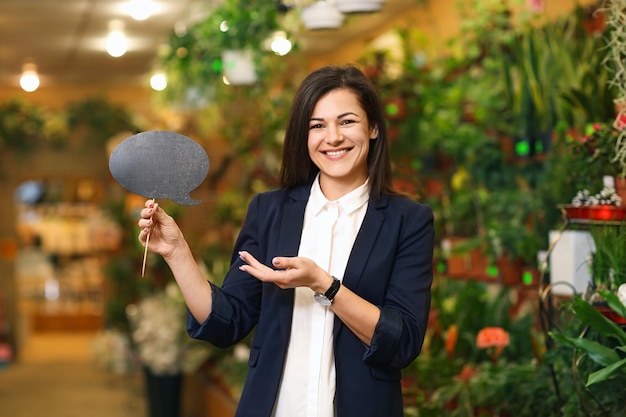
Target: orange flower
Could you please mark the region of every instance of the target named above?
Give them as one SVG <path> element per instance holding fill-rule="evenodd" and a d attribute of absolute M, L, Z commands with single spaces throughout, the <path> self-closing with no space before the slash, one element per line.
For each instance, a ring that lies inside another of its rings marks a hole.
<path fill-rule="evenodd" d="M 452 324 L 449 328 L 446 335 L 445 344 L 445 350 L 447 354 L 449 359 L 451 359 L 454 357 L 455 347 L 457 342 L 458 336 L 458 328 L 456 324 Z"/>
<path fill-rule="evenodd" d="M 470 365 L 465 364 L 460 373 L 454 377 L 457 380 L 459 380 L 466 384 L 476 375 L 477 371 Z"/>
<path fill-rule="evenodd" d="M 504 347 L 509 345 L 509 334 L 505 330 L 500 327 L 486 327 L 480 330 L 476 338 L 476 343 L 478 348 Z"/>
<path fill-rule="evenodd" d="M 439 311 L 434 308 L 432 308 L 429 315 L 427 328 L 433 331 L 433 334 L 438 335 L 441 333 L 441 325 L 438 319 L 439 315 Z"/>
<path fill-rule="evenodd" d="M 493 363 L 496 363 L 504 347 L 508 346 L 510 342 L 508 333 L 500 327 L 487 327 L 480 330 L 476 338 L 476 344 L 479 349 L 488 349 L 490 357 Z"/>

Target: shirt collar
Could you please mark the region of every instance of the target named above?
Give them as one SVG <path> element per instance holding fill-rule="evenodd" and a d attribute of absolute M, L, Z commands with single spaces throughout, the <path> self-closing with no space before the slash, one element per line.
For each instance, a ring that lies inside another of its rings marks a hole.
<path fill-rule="evenodd" d="M 366 180 L 365 183 L 353 190 L 336 201 L 342 208 L 345 212 L 350 213 L 358 209 L 369 200 L 369 180 Z M 315 216 L 323 210 L 330 202 L 324 195 L 319 184 L 319 173 L 318 173 L 312 185 L 308 204 Z"/>

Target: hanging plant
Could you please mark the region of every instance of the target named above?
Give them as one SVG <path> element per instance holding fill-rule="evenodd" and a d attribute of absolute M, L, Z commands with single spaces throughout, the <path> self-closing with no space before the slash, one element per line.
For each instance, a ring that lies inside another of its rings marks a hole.
<path fill-rule="evenodd" d="M 86 99 L 69 104 L 67 110 L 67 125 L 71 131 L 78 131 L 82 128 L 87 130 L 82 134 L 90 141 L 101 144 L 104 143 L 116 134 L 127 131 L 136 132 L 139 130 L 136 124 L 134 123 L 130 114 L 124 107 L 113 104 L 103 97 L 97 97 Z"/>
<path fill-rule="evenodd" d="M 224 87 L 223 76 L 227 70 L 223 55 L 225 51 L 240 50 L 248 54 L 258 75 L 263 72 L 263 56 L 269 52 L 264 44 L 271 34 L 280 28 L 279 21 L 279 14 L 276 3 L 258 0 L 247 1 L 237 0 L 226 0 L 211 10 L 208 17 L 181 32 L 175 32 L 170 36 L 169 47 L 159 59 L 158 65 L 166 72 L 168 79 L 168 86 L 163 95 L 165 101 L 183 108 L 203 108 L 217 96 Z M 248 80 L 254 77 L 248 76 Z"/>
<path fill-rule="evenodd" d="M 44 115 L 40 108 L 16 99 L 8 102 L 0 104 L 0 149 L 9 148 L 22 152 L 30 151 L 42 142 L 45 123 Z"/>

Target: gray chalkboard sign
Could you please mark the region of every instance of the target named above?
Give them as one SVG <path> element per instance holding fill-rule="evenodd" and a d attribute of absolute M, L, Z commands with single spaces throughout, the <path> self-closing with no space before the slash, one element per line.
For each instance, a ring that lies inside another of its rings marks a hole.
<path fill-rule="evenodd" d="M 143 132 L 129 137 L 116 146 L 109 159 L 109 168 L 112 175 L 118 183 L 130 192 L 149 198 L 161 199 L 166 198 L 182 205 L 195 205 L 201 202 L 191 198 L 189 193 L 200 185 L 206 177 L 209 169 L 209 160 L 206 152 L 200 145 L 188 137 L 183 135 L 167 131 L 156 130 Z"/>

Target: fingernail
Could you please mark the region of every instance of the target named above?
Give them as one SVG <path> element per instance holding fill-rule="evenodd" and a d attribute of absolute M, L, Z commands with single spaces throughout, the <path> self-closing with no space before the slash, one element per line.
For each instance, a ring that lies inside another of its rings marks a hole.
<path fill-rule="evenodd" d="M 279 262 L 278 258 L 274 258 L 273 257 L 272 262 L 274 265 L 278 265 L 279 263 Z"/>

